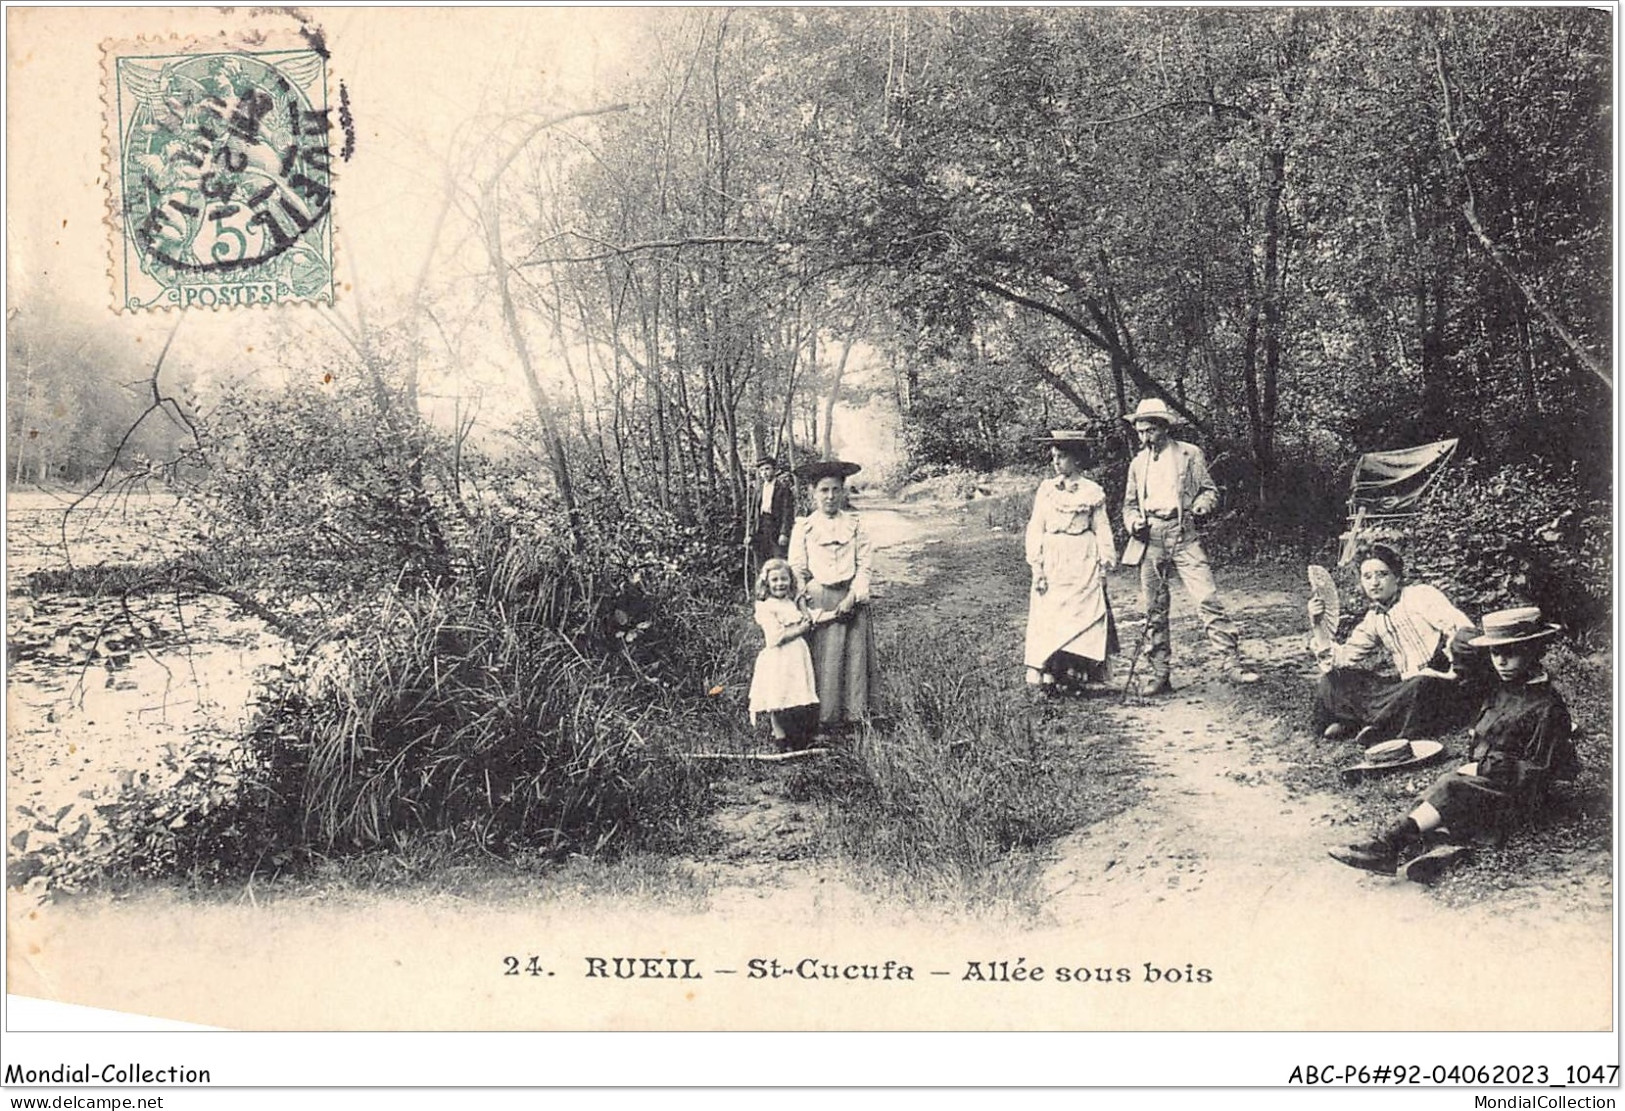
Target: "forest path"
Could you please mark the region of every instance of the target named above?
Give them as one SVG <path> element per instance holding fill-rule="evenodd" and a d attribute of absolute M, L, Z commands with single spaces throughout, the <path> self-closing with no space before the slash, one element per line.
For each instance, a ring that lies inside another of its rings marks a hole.
<path fill-rule="evenodd" d="M 1294 771 L 1262 740 L 1288 728 L 1252 696 L 1257 688 L 1218 681 L 1205 670 L 1200 623 L 1181 586 L 1173 586 L 1174 696 L 1152 700 L 1122 693 L 1138 634 L 1137 571 L 1121 570 L 1111 577 L 1110 590 L 1123 625 L 1123 651 L 1108 693 L 1050 702 L 1031 711 L 1054 743 L 1131 745 L 1145 769 L 1141 803 L 1061 839 L 1045 872 L 1041 937 L 1063 938 L 1087 954 L 1140 953 L 1139 961 L 1192 976 L 1204 967 L 1269 1005 L 1235 1013 L 1230 992 L 1211 993 L 1183 1017 L 1192 1024 L 1286 1029 L 1606 1027 L 1611 1013 L 1612 907 L 1606 880 L 1569 878 L 1454 906 L 1418 885 L 1348 869 L 1326 853 L 1399 815 L 1386 804 L 1353 795 L 1327 767 L 1323 789 L 1305 789 L 1303 768 Z M 988 613 L 993 578 L 1022 568 L 1019 535 L 991 532 L 979 505 L 930 507 L 883 503 L 863 505 L 880 584 L 929 584 L 932 616 L 1022 626 L 1026 613 Z M 1243 628 L 1243 649 L 1250 665 L 1309 694 L 1314 673 L 1299 632 L 1265 638 L 1246 634 L 1302 609 L 1301 567 L 1220 569 L 1220 591 Z M 946 542 L 983 549 L 971 562 L 984 582 L 934 580 L 932 546 Z M 781 874 L 781 890 L 852 894 L 826 869 L 808 859 L 800 878 Z M 1331 753 L 1305 733 L 1299 743 L 1321 747 L 1320 759 L 1349 763 L 1353 750 Z M 1106 731 L 1066 728 L 1084 715 L 1107 717 Z M 876 619 L 911 622 L 921 615 L 880 609 Z M 1410 776 L 1418 788 L 1439 772 L 1435 766 Z"/>
<path fill-rule="evenodd" d="M 725 1028 L 1396 1029 L 1606 1029 L 1612 1016 L 1612 909 L 1605 883 L 1532 890 L 1453 907 L 1419 886 L 1348 870 L 1324 854 L 1389 815 L 1326 778 L 1326 790 L 1304 789 L 1303 772 L 1277 755 L 1285 726 L 1257 702 L 1257 689 L 1207 681 L 1197 665 L 1201 631 L 1182 589 L 1174 587 L 1175 696 L 1152 702 L 1122 696 L 1123 662 L 1109 693 L 1032 708 L 1047 743 L 1131 745 L 1144 777 L 1136 805 L 1074 832 L 1051 847 L 1037 922 L 899 904 L 858 883 L 819 842 L 818 804 L 788 799 L 781 765 L 758 765 L 723 780 L 717 846 L 701 858 L 675 864 L 635 861 L 583 876 L 514 875 L 466 888 L 454 876 L 387 887 L 254 888 L 212 900 L 155 888 L 126 899 L 88 897 L 38 905 L 9 892 L 9 992 L 233 1028 Z M 987 506 L 862 503 L 876 547 L 877 617 L 907 629 L 1017 643 L 1023 623 L 1020 536 L 991 528 Z M 832 990 L 792 998 L 746 978 L 747 960 L 807 957 L 914 962 L 926 982 L 909 997 Z M 1298 568 L 1220 568 L 1219 585 L 1245 628 L 1297 609 Z M 696 957 L 708 971 L 704 984 L 597 986 L 585 979 L 588 956 Z M 1020 960 L 1049 969 L 1042 992 L 962 984 L 968 960 Z M 1299 633 L 1243 643 L 1268 682 L 1307 681 Z M 1118 571 L 1111 583 L 1129 653 L 1137 635 L 1134 575 Z M 536 956 L 545 974 L 505 976 L 506 959 Z M 1104 715 L 1111 728 L 1068 728 Z"/>

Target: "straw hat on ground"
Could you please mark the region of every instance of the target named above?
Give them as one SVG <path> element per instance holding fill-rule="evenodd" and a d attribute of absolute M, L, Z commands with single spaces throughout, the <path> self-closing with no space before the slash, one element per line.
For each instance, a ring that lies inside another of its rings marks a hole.
<path fill-rule="evenodd" d="M 1383 774 L 1403 768 L 1416 766 L 1436 760 L 1445 752 L 1444 745 L 1438 741 L 1397 739 L 1376 744 L 1365 750 L 1362 761 L 1344 769 L 1341 774 L 1346 781 L 1352 781 L 1363 777 Z"/>

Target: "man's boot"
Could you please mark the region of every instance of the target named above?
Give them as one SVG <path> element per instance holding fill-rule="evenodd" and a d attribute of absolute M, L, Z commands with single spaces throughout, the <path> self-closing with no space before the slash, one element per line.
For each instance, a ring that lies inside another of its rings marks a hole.
<path fill-rule="evenodd" d="M 1142 685 L 1139 693 L 1144 697 L 1156 697 L 1172 694 L 1174 689 L 1168 675 L 1150 676 Z"/>
<path fill-rule="evenodd" d="M 1437 845 L 1415 857 L 1399 867 L 1396 873 L 1403 879 L 1422 884 L 1430 884 L 1435 882 L 1454 866 L 1470 855 L 1471 851 L 1467 846 L 1447 843 Z"/>

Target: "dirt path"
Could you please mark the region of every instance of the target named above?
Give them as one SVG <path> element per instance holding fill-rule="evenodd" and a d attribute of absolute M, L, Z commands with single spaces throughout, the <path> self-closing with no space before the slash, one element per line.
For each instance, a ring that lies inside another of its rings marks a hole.
<path fill-rule="evenodd" d="M 1254 1012 L 1249 1025 L 1277 1029 L 1540 1027 L 1549 1023 L 1602 1029 L 1610 1021 L 1612 918 L 1609 890 L 1534 891 L 1487 906 L 1451 906 L 1417 885 L 1351 870 L 1327 857 L 1326 848 L 1359 838 L 1400 811 L 1370 812 L 1328 778 L 1327 791 L 1291 789 L 1286 765 L 1261 742 L 1282 724 L 1253 705 L 1252 690 L 1205 677 L 1195 661 L 1202 635 L 1194 610 L 1174 587 L 1175 696 L 1159 700 L 1113 698 L 1099 711 L 1111 715 L 1122 743 L 1134 745 L 1149 767 L 1143 803 L 1059 842 L 1045 878 L 1049 917 L 1058 929 L 1100 923 L 1105 937 L 1154 938 L 1250 982 L 1269 1005 Z M 1260 669 L 1302 673 L 1306 699 L 1312 674 L 1303 659 L 1302 634 L 1243 641 L 1244 654 Z M 1253 589 L 1227 599 L 1245 632 L 1268 612 L 1294 612 L 1302 602 L 1285 592 Z M 1133 596 L 1121 574 L 1116 596 Z M 1437 773 L 1431 769 L 1412 778 L 1421 784 Z"/>
<path fill-rule="evenodd" d="M 857 888 L 820 842 L 815 807 L 785 797 L 785 766 L 734 765 L 739 774 L 718 784 L 723 801 L 712 821 L 722 842 L 711 855 L 693 863 L 695 873 L 710 887 L 709 912 L 727 920 L 748 919 L 765 913 L 794 920 L 835 917 L 856 921 L 895 917 L 895 908 L 888 909 Z M 865 526 L 873 543 L 878 600 L 904 586 L 924 584 L 932 573 L 927 548 L 965 530 L 962 514 L 884 502 L 863 505 Z"/>
<path fill-rule="evenodd" d="M 1256 728 L 1231 691 L 1196 687 L 1165 703 L 1110 711 L 1122 724 L 1122 742 L 1137 746 L 1152 768 L 1143 804 L 1061 841 L 1046 876 L 1049 918 L 1058 930 L 1092 923 L 1104 942 L 1150 937 L 1190 961 L 1249 981 L 1268 1003 L 1243 1022 L 1258 1028 L 1536 1028 L 1548 1024 L 1606 1027 L 1612 1003 L 1610 966 L 1612 917 L 1606 910 L 1576 913 L 1528 902 L 1514 910 L 1450 907 L 1418 886 L 1353 871 L 1327 858 L 1325 848 L 1352 839 L 1363 826 L 1347 824 L 1350 802 L 1333 794 L 1293 795 L 1280 785 L 1281 765 L 1248 743 Z M 1492 967 L 1493 978 L 1470 975 Z"/>
<path fill-rule="evenodd" d="M 989 922 L 900 906 L 860 889 L 819 844 L 813 806 L 786 797 L 781 776 L 765 767 L 728 779 L 715 850 L 687 868 L 697 896 L 674 902 L 654 883 L 654 898 L 557 896 L 542 878 L 492 901 L 420 893 L 330 892 L 319 899 L 277 895 L 262 903 L 251 888 L 233 902 L 184 901 L 162 891 L 123 901 L 85 900 L 38 907 L 10 898 L 9 990 L 235 1027 L 513 1028 L 687 1025 L 718 1028 L 1035 1027 L 1106 1029 L 1602 1029 L 1612 1012 L 1611 893 L 1450 907 L 1426 889 L 1345 869 L 1324 853 L 1374 821 L 1346 792 L 1303 793 L 1263 739 L 1281 725 L 1249 703 L 1248 689 L 1203 681 L 1190 665 L 1200 631 L 1180 589 L 1174 589 L 1175 697 L 1150 703 L 1108 695 L 1035 710 L 1055 743 L 1129 745 L 1146 772 L 1139 804 L 1061 840 L 1044 875 L 1041 922 Z M 681 1007 L 671 994 L 596 991 L 498 992 L 501 958 L 536 951 L 577 977 L 582 953 L 698 954 L 713 966 L 742 965 L 748 956 L 900 957 L 953 978 L 931 981 L 911 1003 L 877 1008 L 868 996 L 835 993 L 793 1003 L 748 987 L 738 968 L 715 975 Z M 991 534 L 977 509 L 865 505 L 882 590 L 931 583 L 933 544 L 987 543 L 992 561 L 1019 559 L 1019 537 Z M 970 955 L 1090 970 L 1094 986 L 992 1009 L 954 989 Z M 1297 603 L 1281 590 L 1251 589 L 1230 599 L 1243 623 Z M 1265 669 L 1296 668 L 1297 636 L 1246 642 L 1247 653 Z M 936 593 L 952 605 L 974 608 L 982 585 L 970 581 Z M 1119 572 L 1111 592 L 1132 619 L 1134 580 Z M 1134 991 L 1101 982 L 1101 971 L 1133 978 Z M 1074 728 L 1087 717 L 1111 722 L 1107 730 Z M 1025 614 L 1000 612 L 996 618 L 1018 628 Z"/>
<path fill-rule="evenodd" d="M 1087 936 L 1094 951 L 1123 951 L 1153 937 L 1172 967 L 1208 968 L 1251 985 L 1257 1005 L 1241 1024 L 1280 1029 L 1406 1026 L 1464 1028 L 1559 1025 L 1606 1026 L 1611 1012 L 1612 896 L 1607 888 L 1537 890 L 1482 906 L 1451 906 L 1417 885 L 1349 870 L 1325 854 L 1395 814 L 1368 812 L 1330 777 L 1325 791 L 1308 792 L 1289 786 L 1286 766 L 1260 739 L 1282 727 L 1248 698 L 1252 688 L 1210 680 L 1201 670 L 1201 632 L 1194 611 L 1176 585 L 1173 619 L 1178 692 L 1164 701 L 1121 697 L 1127 667 L 1120 661 L 1112 695 L 1039 710 L 1057 736 L 1076 715 L 1106 715 L 1113 727 L 1080 743 L 1131 745 L 1147 769 L 1142 803 L 1058 842 L 1044 877 L 1044 938 Z M 877 544 L 877 579 L 917 585 L 930 579 L 929 546 L 979 530 L 975 510 L 943 513 L 889 505 L 869 507 L 866 522 Z M 733 817 L 742 844 L 796 844 L 807 830 L 805 814 L 776 802 L 772 784 L 758 784 L 749 820 Z M 853 910 L 863 902 L 817 859 L 814 846 L 796 845 L 806 858 L 780 874 L 775 898 L 789 891 L 821 893 L 812 906 Z M 1244 652 L 1256 667 L 1302 676 L 1305 698 L 1312 676 L 1299 634 L 1243 641 Z M 1245 631 L 1268 613 L 1294 612 L 1302 602 L 1284 591 L 1252 585 L 1229 602 Z M 1125 654 L 1134 641 L 1135 573 L 1118 572 L 1110 590 L 1126 615 Z M 1228 994 L 1187 1016 L 1192 1025 L 1236 1025 Z M 1489 965 L 1499 970 L 1494 977 L 1473 977 L 1469 970 Z M 1004 546 L 1019 561 L 1019 539 L 1011 535 Z M 954 584 L 961 596 L 977 584 Z"/>

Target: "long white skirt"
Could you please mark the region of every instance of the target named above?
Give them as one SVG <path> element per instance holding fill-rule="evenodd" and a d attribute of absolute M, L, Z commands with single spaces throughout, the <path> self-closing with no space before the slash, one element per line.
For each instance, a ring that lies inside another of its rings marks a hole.
<path fill-rule="evenodd" d="M 1104 578 L 1093 531 L 1077 535 L 1054 533 L 1044 535 L 1043 571 L 1048 585 L 1044 594 L 1031 591 L 1024 657 L 1026 667 L 1041 668 L 1059 650 L 1094 661 L 1105 660 L 1108 650 L 1108 611 Z"/>

